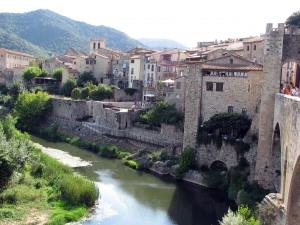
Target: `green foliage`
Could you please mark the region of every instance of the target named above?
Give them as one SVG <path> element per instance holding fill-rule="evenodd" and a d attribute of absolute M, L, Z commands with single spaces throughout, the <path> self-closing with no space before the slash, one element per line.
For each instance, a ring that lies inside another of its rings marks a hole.
<path fill-rule="evenodd" d="M 287 25 L 300 27 L 300 11 L 296 11 L 298 12 L 295 12 L 290 16 L 287 18 L 286 23 Z"/>
<path fill-rule="evenodd" d="M 42 74 L 42 70 L 39 67 L 33 66 L 29 67 L 27 67 L 24 72 L 23 75 L 23 79 L 26 81 L 30 81 L 34 78 L 39 76 Z"/>
<path fill-rule="evenodd" d="M 87 214 L 88 210 L 84 207 L 72 207 L 67 205 L 62 201 L 58 201 L 53 203 L 52 202 L 53 208 L 53 212 L 49 220 L 46 224 L 47 225 L 63 225 L 67 223 L 79 220 L 82 217 Z"/>
<path fill-rule="evenodd" d="M 77 79 L 77 85 L 81 87 L 82 87 L 89 82 L 95 84 L 96 84 L 96 80 L 92 72 L 83 72 L 85 73 L 80 74 Z"/>
<path fill-rule="evenodd" d="M 62 81 L 62 77 L 64 69 L 65 68 L 58 68 L 53 72 L 52 76 L 53 78 L 59 81 Z"/>
<path fill-rule="evenodd" d="M 71 93 L 71 98 L 78 99 L 82 98 L 81 97 L 81 89 L 79 88 L 74 88 Z"/>
<path fill-rule="evenodd" d="M 239 206 L 239 207 L 236 213 L 233 212 L 229 209 L 227 214 L 222 218 L 222 221 L 220 221 L 220 225 L 259 225 L 261 224 L 259 220 L 256 212 L 250 211 L 252 210 L 245 206 Z"/>
<path fill-rule="evenodd" d="M 269 193 L 269 191 L 261 187 L 256 183 L 250 184 L 247 183 L 242 191 L 241 190 L 240 197 L 240 204 L 245 205 L 246 205 L 251 208 L 255 208 L 258 202 L 261 202 L 265 196 Z"/>
<path fill-rule="evenodd" d="M 220 113 L 213 116 L 210 119 L 204 123 L 204 130 L 205 130 L 210 133 L 215 133 L 218 131 L 220 135 L 226 135 L 230 137 L 239 138 L 243 138 L 249 129 L 251 124 L 251 120 L 245 115 L 236 113 Z"/>
<path fill-rule="evenodd" d="M 45 70 L 42 70 L 40 74 L 39 73 L 38 77 L 49 77 L 49 73 Z"/>
<path fill-rule="evenodd" d="M 151 126 L 160 126 L 162 122 L 163 123 L 170 124 L 177 124 L 183 120 L 183 118 L 182 114 L 177 111 L 174 105 L 171 105 L 165 102 L 158 102 L 155 106 L 146 112 L 141 114 L 140 117 L 140 121 L 143 123 L 149 124 Z"/>
<path fill-rule="evenodd" d="M 232 200 L 236 200 L 238 192 L 244 188 L 247 181 L 248 172 L 244 170 L 242 170 L 238 167 L 233 167 L 229 172 L 229 181 L 228 194 L 228 198 Z"/>
<path fill-rule="evenodd" d="M 125 165 L 133 169 L 137 170 L 141 168 L 141 167 L 138 162 L 137 162 L 133 160 L 126 160 L 124 163 Z"/>
<path fill-rule="evenodd" d="M 76 81 L 71 79 L 72 80 L 68 80 L 63 84 L 62 89 L 62 94 L 68 97 L 70 97 L 73 89 L 77 86 L 76 83 Z"/>
<path fill-rule="evenodd" d="M 126 94 L 131 96 L 135 94 L 137 91 L 137 89 L 133 88 L 125 88 L 124 90 Z"/>
<path fill-rule="evenodd" d="M 12 209 L 4 208 L 0 208 L 0 220 L 10 218 L 14 218 L 15 216 L 15 211 Z"/>
<path fill-rule="evenodd" d="M 186 172 L 190 169 L 195 165 L 196 155 L 195 150 L 187 146 L 181 154 L 179 158 L 179 164 L 175 171 L 175 176 L 178 178 L 182 178 L 185 172 Z"/>
<path fill-rule="evenodd" d="M 41 120 L 50 109 L 49 99 L 49 95 L 45 92 L 41 92 L 33 93 L 25 91 L 19 95 L 16 103 L 14 108 L 14 112 L 18 119 L 18 123 L 17 123 L 19 127 L 25 130 L 31 130 L 37 125 L 38 125 Z"/>
<path fill-rule="evenodd" d="M 62 198 L 67 202 L 72 205 L 77 205 L 84 204 L 89 207 L 91 207 L 94 203 L 98 196 L 98 193 L 94 183 L 86 179 L 81 176 L 76 176 L 72 174 L 68 175 L 63 176 L 61 182 L 60 187 Z"/>

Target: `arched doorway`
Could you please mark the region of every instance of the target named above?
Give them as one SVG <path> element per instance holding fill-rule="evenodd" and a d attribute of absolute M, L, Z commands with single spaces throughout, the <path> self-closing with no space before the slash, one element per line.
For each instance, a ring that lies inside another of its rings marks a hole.
<path fill-rule="evenodd" d="M 214 171 L 221 171 L 219 172 L 223 171 L 227 171 L 228 170 L 226 164 L 223 162 L 218 160 L 216 161 L 215 161 L 211 164 L 210 169 Z"/>
<path fill-rule="evenodd" d="M 287 225 L 299 225 L 300 223 L 300 157 L 298 157 L 293 172 L 292 178 L 291 180 L 289 194 L 287 212 Z"/>
<path fill-rule="evenodd" d="M 281 176 L 281 151 L 280 132 L 280 128 L 278 122 L 275 127 L 275 129 L 273 135 L 272 154 L 272 159 L 273 167 L 272 165 L 273 175 L 274 176 L 273 179 L 274 191 L 278 193 L 280 192 Z"/>

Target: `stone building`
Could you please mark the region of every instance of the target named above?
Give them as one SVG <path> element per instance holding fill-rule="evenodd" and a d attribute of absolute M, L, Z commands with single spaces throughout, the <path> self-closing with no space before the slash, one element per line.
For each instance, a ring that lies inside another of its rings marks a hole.
<path fill-rule="evenodd" d="M 245 39 L 243 42 L 243 56 L 251 61 L 263 64 L 263 60 L 264 54 L 263 49 L 264 51 L 264 38 L 262 37 L 252 37 L 254 38 Z"/>
<path fill-rule="evenodd" d="M 232 54 L 224 56 L 204 62 L 190 62 L 188 65 L 188 70 L 187 79 L 185 85 L 185 121 L 184 146 L 195 146 L 197 133 L 199 124 L 207 120 L 216 113 L 231 112 L 245 113 L 252 119 L 257 117 L 258 109 L 260 101 L 260 94 L 261 92 L 263 75 L 262 70 L 262 65 L 250 61 L 240 56 Z"/>
<path fill-rule="evenodd" d="M 35 59 L 32 55 L 25 53 L 11 50 L 2 48 L 0 48 L 0 70 L 2 71 L 6 69 L 23 68 L 29 66 L 30 62 L 34 61 Z"/>

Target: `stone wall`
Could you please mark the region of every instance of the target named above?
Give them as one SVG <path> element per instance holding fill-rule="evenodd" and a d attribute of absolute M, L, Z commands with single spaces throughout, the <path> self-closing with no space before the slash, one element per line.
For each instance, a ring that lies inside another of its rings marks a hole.
<path fill-rule="evenodd" d="M 47 122 L 49 124 L 54 123 L 58 124 L 60 129 L 69 133 L 83 137 L 99 141 L 105 140 L 105 142 L 114 143 L 119 142 L 119 140 L 123 140 L 128 144 L 129 141 L 134 143 L 138 146 L 145 146 L 156 149 L 161 147 L 172 148 L 181 148 L 182 146 L 183 132 L 170 125 L 162 125 L 161 130 L 157 131 L 139 128 L 132 126 L 132 119 L 135 113 L 133 110 L 123 109 L 118 108 L 115 106 L 126 106 L 126 103 L 116 103 L 93 101 L 83 101 L 59 98 L 52 99 L 53 106 L 53 110 Z"/>
<path fill-rule="evenodd" d="M 118 102 L 129 101 L 133 102 L 136 101 L 141 101 L 142 98 L 141 93 L 140 91 L 136 91 L 133 95 L 130 95 L 126 94 L 126 93 L 123 89 L 119 89 L 115 88 L 114 91 L 114 101 Z"/>

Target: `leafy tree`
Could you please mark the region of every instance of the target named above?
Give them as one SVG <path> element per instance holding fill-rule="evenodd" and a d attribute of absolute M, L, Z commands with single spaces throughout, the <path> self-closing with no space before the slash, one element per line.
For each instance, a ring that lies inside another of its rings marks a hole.
<path fill-rule="evenodd" d="M 92 72 L 83 72 L 85 73 L 80 74 L 77 80 L 77 85 L 81 87 L 83 87 L 86 83 L 91 82 L 91 83 L 96 84 L 97 83 L 95 78 Z"/>
<path fill-rule="evenodd" d="M 184 174 L 186 172 L 195 165 L 196 154 L 194 149 L 190 148 L 191 147 L 186 147 L 182 153 L 181 154 L 179 160 L 179 164 L 177 168 L 176 169 L 175 174 L 177 178 L 181 178 Z"/>
<path fill-rule="evenodd" d="M 159 102 L 152 108 L 146 112 L 141 114 L 140 118 L 141 122 L 147 123 L 151 126 L 160 126 L 162 122 L 163 123 L 170 124 L 176 124 L 181 121 L 183 120 L 183 118 L 182 114 L 177 111 L 176 107 L 165 102 Z"/>
<path fill-rule="evenodd" d="M 30 66 L 32 67 L 27 67 L 24 72 L 23 75 L 23 79 L 26 81 L 30 81 L 34 78 L 40 76 L 42 74 L 42 70 L 39 67 L 35 66 Z"/>
<path fill-rule="evenodd" d="M 108 85 L 103 84 L 99 84 L 99 85 L 95 87 L 95 88 L 90 91 L 90 99 L 96 100 L 100 101 L 105 99 L 109 99 L 113 97 L 113 92 L 112 88 Z"/>
<path fill-rule="evenodd" d="M 70 97 L 73 89 L 77 86 L 75 80 L 69 79 L 71 80 L 68 80 L 63 84 L 62 89 L 62 94 L 68 97 Z"/>
<path fill-rule="evenodd" d="M 49 74 L 46 70 L 42 70 L 40 74 L 39 73 L 39 77 L 48 77 L 49 75 Z"/>
<path fill-rule="evenodd" d="M 25 130 L 31 130 L 36 126 L 37 126 L 43 117 L 50 108 L 49 99 L 49 95 L 45 92 L 40 92 L 34 93 L 26 91 L 22 93 L 21 93 L 18 98 L 14 108 L 14 112 L 18 119 L 17 121 L 17 125 L 21 128 Z"/>
<path fill-rule="evenodd" d="M 81 89 L 80 98 L 83 99 L 88 99 L 90 90 L 88 87 L 85 87 Z"/>
<path fill-rule="evenodd" d="M 59 81 L 62 81 L 62 77 L 64 69 L 65 68 L 59 68 L 54 71 L 52 76 L 54 76 L 52 77 Z"/>
<path fill-rule="evenodd" d="M 81 89 L 79 88 L 74 88 L 72 91 L 71 96 L 72 98 L 77 99 L 81 98 Z"/>
<path fill-rule="evenodd" d="M 296 26 L 300 27 L 300 11 L 296 11 L 298 12 L 295 12 L 290 16 L 287 18 L 286 23 L 287 25 Z"/>

